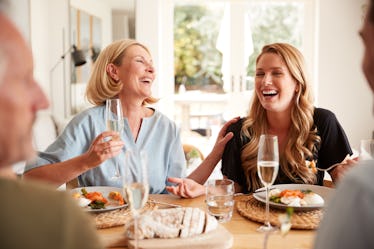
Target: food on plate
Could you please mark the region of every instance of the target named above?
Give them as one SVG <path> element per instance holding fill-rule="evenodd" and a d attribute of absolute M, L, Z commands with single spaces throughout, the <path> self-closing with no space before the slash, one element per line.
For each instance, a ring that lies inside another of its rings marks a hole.
<path fill-rule="evenodd" d="M 114 204 L 114 200 L 116 205 L 124 205 L 125 203 L 124 199 L 119 191 L 112 191 L 108 193 L 107 200 L 103 195 L 103 193 L 96 191 L 88 192 L 85 188 L 81 188 L 81 193 L 77 192 L 73 193 L 73 197 L 77 199 L 78 201 L 79 206 L 84 207 L 88 206 L 92 209 L 105 209 L 107 204 Z M 113 201 L 108 201 L 108 199 L 113 200 Z"/>
<path fill-rule="evenodd" d="M 108 196 L 109 199 L 110 197 L 110 199 L 118 201 L 119 206 L 120 205 L 124 205 L 125 203 L 124 199 L 121 194 L 120 192 L 116 191 L 111 191 Z"/>
<path fill-rule="evenodd" d="M 138 228 L 138 232 L 137 234 L 139 239 L 162 238 L 184 238 L 209 232 L 217 228 L 218 224 L 216 219 L 212 216 L 198 208 L 192 208 L 188 207 L 186 208 L 176 208 L 155 210 L 139 218 Z M 135 239 L 134 228 L 134 224 L 130 224 L 127 229 L 127 236 L 131 239 Z"/>
<path fill-rule="evenodd" d="M 297 207 L 315 205 L 321 205 L 325 204 L 323 198 L 319 195 L 310 190 L 291 190 L 287 189 L 283 190 L 277 188 L 273 189 L 269 192 L 269 200 L 273 202 L 278 203 L 285 204 L 285 205 Z"/>
<path fill-rule="evenodd" d="M 318 169 L 317 171 L 316 162 L 314 160 L 310 161 L 306 160 L 305 162 L 308 169 L 309 168 L 310 171 L 314 173 L 317 173 Z"/>
<path fill-rule="evenodd" d="M 91 203 L 88 205 L 93 209 L 101 209 L 105 208 L 105 204 L 109 202 L 108 201 L 106 198 L 105 199 L 102 193 L 94 191 L 95 192 L 87 192 L 85 188 L 82 188 L 81 191 L 83 196 L 87 199 L 91 200 Z"/>

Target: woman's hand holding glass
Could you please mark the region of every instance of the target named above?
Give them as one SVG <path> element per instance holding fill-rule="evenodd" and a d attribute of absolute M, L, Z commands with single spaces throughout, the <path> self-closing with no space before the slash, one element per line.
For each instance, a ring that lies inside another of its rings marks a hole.
<path fill-rule="evenodd" d="M 90 168 L 96 167 L 106 160 L 113 157 L 117 156 L 121 152 L 124 145 L 124 142 L 120 140 L 110 140 L 108 139 L 114 136 L 118 136 L 118 132 L 108 131 L 102 133 L 98 136 L 94 140 L 88 150 L 84 155 L 85 158 L 84 163 Z"/>

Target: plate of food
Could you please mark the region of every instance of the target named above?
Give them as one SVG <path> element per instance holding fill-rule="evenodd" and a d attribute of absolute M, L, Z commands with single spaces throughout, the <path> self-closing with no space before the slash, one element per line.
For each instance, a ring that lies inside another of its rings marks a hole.
<path fill-rule="evenodd" d="M 305 211 L 315 209 L 319 209 L 325 207 L 327 201 L 330 194 L 332 193 L 333 189 L 326 187 L 317 185 L 301 184 L 280 184 L 278 185 L 273 185 L 269 193 L 269 205 L 276 208 L 282 208 L 293 207 L 295 211 Z M 258 190 L 253 195 L 255 199 L 261 202 L 266 203 L 266 191 Z"/>
<path fill-rule="evenodd" d="M 71 191 L 73 198 L 75 198 L 80 206 L 86 211 L 91 212 L 100 212 L 113 210 L 121 208 L 128 206 L 127 205 L 122 195 L 122 189 L 114 187 L 106 186 L 94 186 L 90 187 L 84 187 L 72 189 Z"/>

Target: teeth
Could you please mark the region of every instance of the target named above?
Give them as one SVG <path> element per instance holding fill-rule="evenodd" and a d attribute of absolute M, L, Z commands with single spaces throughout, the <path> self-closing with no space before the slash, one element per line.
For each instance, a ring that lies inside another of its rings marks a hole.
<path fill-rule="evenodd" d="M 277 91 L 273 90 L 264 90 L 262 93 L 265 95 L 273 95 L 277 94 Z"/>
<path fill-rule="evenodd" d="M 141 79 L 141 82 L 150 83 L 152 82 L 152 80 L 148 78 L 144 78 L 146 79 Z"/>

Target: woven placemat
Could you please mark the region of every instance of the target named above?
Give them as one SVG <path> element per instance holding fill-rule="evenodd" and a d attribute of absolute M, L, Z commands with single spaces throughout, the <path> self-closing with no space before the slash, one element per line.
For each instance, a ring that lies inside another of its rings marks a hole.
<path fill-rule="evenodd" d="M 132 220 L 132 217 L 130 209 L 126 207 L 127 208 L 118 209 L 111 211 L 96 213 L 93 214 L 95 220 L 96 228 L 99 229 L 108 228 L 117 226 L 121 226 L 127 223 Z M 153 210 L 157 208 L 155 203 L 151 201 L 148 201 L 145 205 L 141 212 L 142 213 Z"/>
<path fill-rule="evenodd" d="M 248 196 L 243 196 L 237 197 L 236 202 L 236 206 L 238 211 L 240 215 L 254 221 L 262 223 L 265 221 L 265 204 L 255 199 L 252 194 Z M 304 229 L 306 230 L 315 229 L 318 227 L 323 214 L 322 209 L 315 209 L 317 210 L 305 211 L 294 211 L 294 212 L 291 218 L 292 229 Z M 285 210 L 270 208 L 269 217 L 271 225 L 280 226 L 280 223 L 278 219 L 279 214 L 284 214 Z"/>

